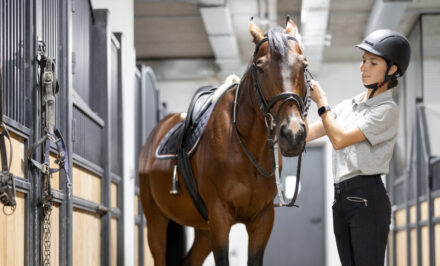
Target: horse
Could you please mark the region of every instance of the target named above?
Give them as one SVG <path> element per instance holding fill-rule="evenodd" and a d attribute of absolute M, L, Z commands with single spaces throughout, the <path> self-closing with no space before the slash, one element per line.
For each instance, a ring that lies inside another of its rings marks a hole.
<path fill-rule="evenodd" d="M 216 265 L 229 265 L 228 252 L 229 233 L 232 225 L 236 223 L 244 223 L 249 237 L 248 248 L 248 265 L 262 265 L 264 252 L 272 230 L 274 219 L 274 201 L 277 191 L 274 180 L 273 161 L 275 156 L 267 142 L 271 131 L 280 148 L 276 153 L 278 161 L 283 156 L 297 156 L 304 151 L 308 124 L 304 114 L 304 102 L 307 92 L 305 72 L 308 63 L 302 51 L 301 37 L 294 22 L 288 16 L 285 28 L 277 27 L 270 29 L 266 34 L 251 20 L 249 26 L 250 33 L 256 48 L 248 66 L 238 85 L 224 93 L 217 103 L 208 122 L 203 136 L 196 150 L 190 159 L 191 165 L 200 196 L 206 205 L 208 213 L 208 221 L 203 218 L 195 206 L 186 187 L 181 185 L 178 197 L 169 193 L 175 160 L 158 160 L 155 156 L 155 151 L 165 134 L 178 123 L 182 121 L 181 115 L 177 113 L 168 115 L 156 125 L 147 139 L 139 155 L 139 179 L 141 204 L 147 219 L 148 243 L 156 265 L 166 265 L 166 238 L 167 226 L 170 220 L 182 225 L 194 227 L 194 243 L 182 262 L 185 265 L 201 265 L 212 250 Z"/>

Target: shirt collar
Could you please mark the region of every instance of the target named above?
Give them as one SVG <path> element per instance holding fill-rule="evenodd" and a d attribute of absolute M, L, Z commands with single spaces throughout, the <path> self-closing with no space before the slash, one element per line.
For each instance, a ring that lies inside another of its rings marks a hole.
<path fill-rule="evenodd" d="M 369 106 L 376 106 L 381 103 L 387 101 L 392 100 L 392 91 L 390 90 L 388 90 L 384 92 L 377 95 L 370 99 L 369 99 L 365 102 L 364 103 Z M 366 92 L 361 92 L 363 93 L 359 94 L 352 99 L 352 103 L 354 107 L 355 106 L 361 103 L 365 96 Z"/>

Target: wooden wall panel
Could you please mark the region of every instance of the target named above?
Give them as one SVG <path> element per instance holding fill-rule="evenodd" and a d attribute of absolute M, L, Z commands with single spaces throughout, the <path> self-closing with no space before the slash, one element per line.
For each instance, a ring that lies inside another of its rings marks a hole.
<path fill-rule="evenodd" d="M 434 228 L 435 240 L 435 262 L 436 262 L 435 266 L 440 266 L 440 224 L 436 224 Z"/>
<path fill-rule="evenodd" d="M 411 229 L 410 232 L 410 239 L 411 247 L 410 245 L 411 253 L 411 265 L 414 266 L 418 266 L 417 263 L 417 234 L 416 229 Z"/>
<path fill-rule="evenodd" d="M 145 225 L 144 230 L 144 266 L 154 266 L 154 260 L 152 256 L 151 252 L 149 248 L 148 240 L 147 236 L 148 236 L 147 232 L 147 228 Z"/>
<path fill-rule="evenodd" d="M 134 264 L 135 266 L 139 266 L 139 226 L 137 225 L 135 225 L 134 232 L 135 245 L 134 246 L 135 251 Z"/>
<path fill-rule="evenodd" d="M 0 265 L 4 265 L 7 266 L 11 265 L 18 266 L 24 265 L 25 253 L 25 196 L 23 193 L 17 192 L 16 196 L 16 200 L 17 204 L 15 212 L 11 215 L 7 216 L 0 210 Z M 0 204 L 0 209 L 4 206 Z"/>
<path fill-rule="evenodd" d="M 60 251 L 59 247 L 60 243 L 59 232 L 59 204 L 53 204 L 50 219 L 50 244 L 51 242 L 50 251 L 50 265 L 52 266 L 59 265 L 59 255 Z M 42 242 L 42 246 L 43 248 L 44 246 L 44 242 Z M 42 237 L 42 241 L 43 241 L 43 235 Z"/>
<path fill-rule="evenodd" d="M 436 217 L 440 217 L 440 197 L 438 197 L 434 199 L 434 216 Z"/>
<path fill-rule="evenodd" d="M 395 215 L 396 225 L 397 227 L 402 226 L 406 224 L 406 211 L 405 209 L 401 209 L 397 211 L 396 210 Z"/>
<path fill-rule="evenodd" d="M 117 230 L 118 220 L 114 218 L 112 218 L 111 221 L 111 233 L 110 231 L 111 237 L 110 235 L 111 246 L 110 250 L 111 254 L 111 264 L 112 266 L 116 266 L 117 264 L 117 253 L 118 255 L 117 248 L 117 240 L 118 242 L 117 235 Z"/>
<path fill-rule="evenodd" d="M 389 233 L 388 242 L 387 252 L 388 254 L 388 265 L 393 265 L 393 255 L 394 251 L 393 242 L 393 232 L 391 232 Z"/>
<path fill-rule="evenodd" d="M 422 266 L 428 266 L 430 265 L 429 260 L 429 230 L 427 226 L 423 226 L 421 229 L 421 248 L 422 262 Z"/>
<path fill-rule="evenodd" d="M 118 196 L 118 185 L 112 182 L 111 184 L 110 193 L 110 206 L 113 208 L 118 208 L 118 200 L 117 202 Z"/>
<path fill-rule="evenodd" d="M 25 178 L 24 167 L 25 154 L 25 150 L 24 139 L 8 130 L 10 134 L 13 152 L 12 157 L 12 162 L 10 172 L 14 174 L 14 176 Z M 5 140 L 5 144 L 8 158 L 9 161 L 10 159 L 9 157 L 10 153 L 10 146 L 9 142 L 6 138 Z M 2 132 L 4 128 L 0 127 L 0 132 Z"/>
<path fill-rule="evenodd" d="M 421 201 L 420 208 L 420 217 L 421 221 L 427 220 L 429 215 L 428 210 L 428 203 L 427 201 L 423 201 L 422 203 Z"/>
<path fill-rule="evenodd" d="M 97 175 L 87 170 L 76 165 L 74 165 L 72 170 L 73 174 L 73 195 L 91 201 L 98 203 L 101 203 L 101 178 Z"/>
<path fill-rule="evenodd" d="M 59 179 L 59 172 L 57 172 L 52 174 L 51 184 L 52 188 L 59 190 L 60 190 Z M 50 158 L 50 167 L 53 168 L 59 168 L 59 165 L 55 163 L 56 158 L 57 158 L 55 154 L 51 153 Z M 61 171 L 63 171 L 62 169 Z"/>
<path fill-rule="evenodd" d="M 134 200 L 134 208 L 135 216 L 138 216 L 139 214 L 139 199 L 138 195 L 135 195 Z"/>
<path fill-rule="evenodd" d="M 416 210 L 415 205 L 414 205 L 410 207 L 410 223 L 412 224 L 416 222 Z"/>
<path fill-rule="evenodd" d="M 396 233 L 396 265 L 401 266 L 407 266 L 407 257 L 406 255 L 407 253 L 406 248 L 407 250 L 406 231 L 403 230 Z"/>
<path fill-rule="evenodd" d="M 101 220 L 99 215 L 91 213 L 76 209 L 74 209 L 73 216 L 73 224 L 72 228 L 73 240 L 73 265 L 101 265 Z"/>

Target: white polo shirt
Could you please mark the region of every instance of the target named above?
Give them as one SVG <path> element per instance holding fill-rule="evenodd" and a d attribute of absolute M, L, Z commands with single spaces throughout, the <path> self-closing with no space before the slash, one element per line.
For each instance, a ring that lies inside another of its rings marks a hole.
<path fill-rule="evenodd" d="M 337 183 L 358 175 L 363 175 L 386 174 L 389 170 L 389 164 L 397 136 L 399 109 L 392 97 L 392 91 L 388 90 L 364 102 L 361 102 L 365 95 L 365 91 L 352 99 L 345 100 L 332 109 L 332 111 L 339 125 L 345 130 L 351 128 L 356 124 L 366 137 L 366 140 L 347 147 L 340 150 L 333 150 L 333 160 L 332 158 L 334 182 Z"/>

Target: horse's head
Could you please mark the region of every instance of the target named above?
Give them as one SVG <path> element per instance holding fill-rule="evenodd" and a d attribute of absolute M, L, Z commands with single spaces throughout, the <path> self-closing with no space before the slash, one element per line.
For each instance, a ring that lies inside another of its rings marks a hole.
<path fill-rule="evenodd" d="M 256 45 L 251 67 L 253 83 L 255 88 L 259 106 L 266 118 L 266 125 L 270 127 L 274 125 L 282 154 L 285 156 L 295 156 L 300 154 L 304 150 L 307 130 L 307 121 L 305 118 L 309 102 L 307 88 L 305 82 L 305 74 L 307 63 L 301 47 L 301 37 L 296 26 L 292 20 L 288 17 L 285 29 L 278 27 L 269 30 L 266 35 L 251 20 L 250 27 L 250 32 L 253 37 L 253 41 Z"/>

